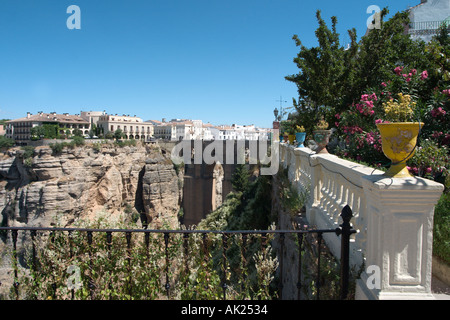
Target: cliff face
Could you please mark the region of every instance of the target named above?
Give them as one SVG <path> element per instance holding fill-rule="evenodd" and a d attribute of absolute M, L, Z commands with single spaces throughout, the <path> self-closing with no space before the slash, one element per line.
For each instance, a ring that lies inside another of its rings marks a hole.
<path fill-rule="evenodd" d="M 78 218 L 88 218 L 100 211 L 106 211 L 112 215 L 122 212 L 139 212 L 153 228 L 161 227 L 163 223 L 172 227 L 177 227 L 177 215 L 180 209 L 181 195 L 179 179 L 168 156 L 163 155 L 158 148 L 146 146 L 122 147 L 107 145 L 97 151 L 88 146 L 73 148 L 66 148 L 58 155 L 53 155 L 50 147 L 37 147 L 32 158 L 23 159 L 23 150 L 13 148 L 0 158 L 0 212 L 3 226 L 51 226 L 58 220 L 60 225 L 69 226 Z"/>

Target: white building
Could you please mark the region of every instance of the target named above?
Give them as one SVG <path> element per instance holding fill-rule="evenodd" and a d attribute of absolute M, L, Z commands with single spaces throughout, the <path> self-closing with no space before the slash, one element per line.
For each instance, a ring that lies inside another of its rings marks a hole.
<path fill-rule="evenodd" d="M 68 113 L 58 114 L 56 112 L 46 113 L 40 111 L 34 115 L 28 112 L 26 117 L 13 120 L 6 122 L 6 137 L 15 140 L 18 145 L 27 145 L 31 139 L 31 129 L 34 127 L 46 125 L 58 125 L 58 133 L 61 135 L 65 135 L 66 133 L 73 134 L 75 129 L 81 130 L 82 134 L 87 135 L 89 132 L 91 127 L 91 123 L 78 115 L 69 115 Z"/>
<path fill-rule="evenodd" d="M 407 29 L 408 32 L 413 39 L 421 39 L 428 43 L 436 34 L 443 22 L 450 26 L 450 0 L 421 0 L 421 3 L 409 9 L 410 15 L 410 24 Z"/>
<path fill-rule="evenodd" d="M 157 139 L 161 139 L 165 140 L 176 141 L 177 139 L 177 135 L 176 124 L 175 124 L 171 122 L 166 122 L 164 121 L 154 126 L 154 137 Z M 147 122 L 151 123 L 156 123 L 154 122 L 156 121 L 152 120 Z"/>
<path fill-rule="evenodd" d="M 125 139 L 132 139 L 148 141 L 150 140 L 154 133 L 154 125 L 148 122 L 144 122 L 141 118 L 134 116 L 125 115 L 120 116 L 116 114 L 114 115 L 104 114 L 98 117 L 97 127 L 102 128 L 105 135 L 110 132 L 113 133 L 118 129 L 122 130 Z"/>

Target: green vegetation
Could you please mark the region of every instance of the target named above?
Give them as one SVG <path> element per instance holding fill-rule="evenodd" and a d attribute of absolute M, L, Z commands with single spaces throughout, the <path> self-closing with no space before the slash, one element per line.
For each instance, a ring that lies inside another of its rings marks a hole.
<path fill-rule="evenodd" d="M 121 129 L 117 129 L 114 133 L 114 137 L 117 141 L 123 138 L 125 135 Z"/>
<path fill-rule="evenodd" d="M 11 139 L 7 138 L 4 136 L 0 136 L 0 148 L 9 148 L 14 146 L 15 145 L 15 141 Z"/>
<path fill-rule="evenodd" d="M 450 194 L 447 193 L 442 196 L 437 205 L 435 209 L 434 220 L 434 227 L 433 250 L 433 254 L 438 257 L 445 262 L 450 266 Z"/>
<path fill-rule="evenodd" d="M 271 208 L 272 202 L 271 198 L 272 182 L 272 176 L 260 176 L 253 181 L 250 180 L 250 176 L 247 166 L 239 165 L 233 175 L 232 184 L 236 191 L 229 194 L 222 205 L 198 224 L 197 229 L 218 230 L 268 230 L 274 228 L 275 216 L 272 215 Z M 246 247 L 246 258 L 244 259 L 241 251 L 242 247 L 242 239 L 235 239 L 231 244 L 227 253 L 227 257 L 230 264 L 231 273 L 230 282 L 237 286 L 244 276 L 249 281 L 246 285 L 249 296 L 254 298 L 258 296 L 272 299 L 277 297 L 276 282 L 274 276 L 278 263 L 272 250 L 273 235 L 269 235 L 265 238 L 252 237 Z M 222 254 L 219 247 L 212 254 L 216 267 L 220 264 Z M 264 241 L 265 245 L 261 245 Z"/>
<path fill-rule="evenodd" d="M 389 166 L 390 162 L 383 154 L 379 132 L 376 125 L 381 122 L 387 120 L 385 105 L 395 105 L 401 96 L 411 100 L 415 107 L 414 120 L 420 120 L 425 123 L 419 139 L 419 146 L 429 141 L 434 142 L 437 148 L 443 148 L 438 152 L 449 154 L 450 135 L 450 38 L 446 28 L 441 28 L 440 33 L 429 43 L 412 39 L 404 30 L 404 26 L 409 24 L 409 12 L 398 12 L 386 22 L 387 8 L 381 11 L 381 28 L 372 30 L 357 43 L 355 29 L 348 31 L 351 42 L 348 48 L 340 44 L 336 17 L 331 17 L 332 26 L 328 27 L 318 10 L 316 15 L 319 26 L 316 31 L 318 45 L 310 48 L 303 46 L 298 36 L 294 36 L 295 43 L 301 49 L 293 61 L 299 69 L 299 73 L 285 77 L 298 87 L 298 98 L 292 101 L 296 112 L 290 115 L 290 119 L 297 125 L 304 125 L 310 139 L 315 126 L 322 117 L 335 131 L 334 136 L 338 141 L 339 148 L 330 151 L 346 158 L 367 163 L 374 167 Z M 442 182 L 449 173 L 448 158 L 445 165 L 437 163 L 444 158 L 440 155 L 438 160 L 432 156 L 427 159 L 412 159 L 410 163 L 411 173 L 417 175 L 435 179 Z M 415 160 L 420 160 L 420 169 Z"/>
<path fill-rule="evenodd" d="M 249 187 L 250 183 L 249 178 L 250 180 L 250 173 L 247 165 L 243 164 L 238 164 L 233 174 L 232 179 L 232 185 L 233 189 L 237 192 L 242 192 L 246 191 Z"/>
<path fill-rule="evenodd" d="M 85 144 L 85 140 L 83 137 L 79 136 L 74 136 L 71 142 L 69 144 L 68 142 L 56 143 L 50 144 L 50 148 L 52 149 L 52 153 L 55 155 L 57 155 L 61 153 L 63 149 L 67 147 L 73 149 L 73 148 L 82 146 Z"/>
<path fill-rule="evenodd" d="M 137 145 L 137 141 L 134 139 L 131 139 L 127 140 L 116 140 L 114 143 L 114 145 L 121 147 L 130 146 L 135 146 Z"/>
<path fill-rule="evenodd" d="M 382 151 L 382 143 L 377 124 L 387 120 L 385 106 L 394 105 L 401 101 L 401 94 L 415 103 L 414 120 L 425 123 L 418 140 L 418 147 L 413 158 L 407 162 L 411 174 L 437 181 L 445 185 L 445 191 L 436 209 L 436 216 L 434 232 L 435 240 L 435 254 L 442 256 L 449 242 L 448 232 L 450 225 L 447 205 L 450 182 L 450 38 L 447 28 L 443 25 L 436 36 L 428 43 L 418 40 L 412 40 L 409 34 L 405 32 L 405 27 L 410 21 L 408 11 L 398 12 L 391 19 L 386 19 L 389 10 L 385 8 L 381 13 L 381 28 L 372 30 L 357 41 L 356 29 L 347 30 L 351 42 L 347 48 L 341 45 L 337 31 L 337 17 L 331 17 L 331 27 L 322 19 L 320 10 L 316 14 L 318 26 L 315 32 L 319 45 L 309 48 L 305 47 L 297 35 L 293 36 L 296 46 L 300 49 L 294 61 L 299 70 L 296 74 L 285 76 L 298 88 L 298 98 L 293 100 L 294 112 L 289 115 L 289 119 L 297 125 L 306 127 L 307 140 L 312 139 L 314 127 L 322 117 L 334 131 L 333 136 L 336 140 L 338 147 L 328 149 L 330 153 L 383 170 L 391 164 Z"/>

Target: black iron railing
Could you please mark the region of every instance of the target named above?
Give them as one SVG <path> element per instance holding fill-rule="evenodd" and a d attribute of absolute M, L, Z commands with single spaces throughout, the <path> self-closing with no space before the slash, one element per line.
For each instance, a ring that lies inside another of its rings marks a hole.
<path fill-rule="evenodd" d="M 316 235 L 317 265 L 315 287 L 316 299 L 320 299 L 321 279 L 321 253 L 324 233 L 333 233 L 341 237 L 340 282 L 340 299 L 346 299 L 348 295 L 349 281 L 349 251 L 351 234 L 357 232 L 349 225 L 353 214 L 347 205 L 341 213 L 343 221 L 339 228 L 320 230 L 251 230 L 229 231 L 120 229 L 55 228 L 15 227 L 0 227 L 0 232 L 5 243 L 10 243 L 12 248 L 11 262 L 13 281 L 12 290 L 14 299 L 22 299 L 19 288 L 23 285 L 19 273 L 19 265 L 18 244 L 29 243 L 28 248 L 29 256 L 25 264 L 32 286 L 37 269 L 48 268 L 51 290 L 51 298 L 57 298 L 58 281 L 61 285 L 60 274 L 53 274 L 55 261 L 46 260 L 44 265 L 39 266 L 40 251 L 44 250 L 37 238 L 43 236 L 46 244 L 56 248 L 56 242 L 65 241 L 62 247 L 67 246 L 62 256 L 71 261 L 75 258 L 77 249 L 79 254 L 84 254 L 87 258 L 86 268 L 83 273 L 83 283 L 88 285 L 86 290 L 90 299 L 96 299 L 93 262 L 100 256 L 96 255 L 95 245 L 103 247 L 106 256 L 100 258 L 112 263 L 111 271 L 118 266 L 113 255 L 113 239 L 125 240 L 120 245 L 125 253 L 121 266 L 127 275 L 123 283 L 131 295 L 133 291 L 133 265 L 132 240 L 140 234 L 143 239 L 143 244 L 147 257 L 155 250 L 161 250 L 160 260 L 161 284 L 164 288 L 166 299 L 171 297 L 171 276 L 181 277 L 171 274 L 172 260 L 176 257 L 185 265 L 177 270 L 184 275 L 185 287 L 189 286 L 190 259 L 197 256 L 202 263 L 214 258 L 209 254 L 213 249 L 217 254 L 215 267 L 219 269 L 221 298 L 227 299 L 231 273 L 238 272 L 230 269 L 231 262 L 229 256 L 230 251 L 240 247 L 240 264 L 241 288 L 246 287 L 249 274 L 241 271 L 247 268 L 252 258 L 248 256 L 251 241 L 258 241 L 263 251 L 269 244 L 277 247 L 278 267 L 278 298 L 283 288 L 285 242 L 286 238 L 295 239 L 298 251 L 297 288 L 297 298 L 301 297 L 303 270 L 302 255 L 305 239 L 308 235 Z M 73 234 L 82 235 L 85 239 L 83 245 L 74 246 L 72 239 Z M 152 236 L 163 236 L 163 248 L 153 247 Z M 76 290 L 72 287 L 68 293 L 68 299 L 74 299 Z M 111 276 L 108 281 L 107 289 L 111 289 L 115 278 Z M 170 250 L 177 246 L 170 241 L 176 241 L 180 249 L 174 253 Z M 200 288 L 213 291 L 213 283 Z M 200 244 L 193 245 L 193 238 L 200 239 Z M 211 273 L 206 272 L 206 282 L 210 281 Z M 215 239 L 216 246 L 211 248 L 211 238 Z M 111 291 L 108 296 L 112 298 Z"/>

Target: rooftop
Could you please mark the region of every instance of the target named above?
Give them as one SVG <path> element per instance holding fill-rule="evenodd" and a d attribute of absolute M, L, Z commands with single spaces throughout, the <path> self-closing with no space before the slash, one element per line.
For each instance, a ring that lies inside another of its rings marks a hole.
<path fill-rule="evenodd" d="M 45 122 L 66 123 L 73 123 L 88 124 L 90 123 L 77 115 L 63 114 L 56 114 L 55 112 L 49 113 L 37 112 L 39 113 L 34 115 L 29 112 L 26 117 L 21 118 L 8 121 L 7 123 L 24 122 Z"/>

